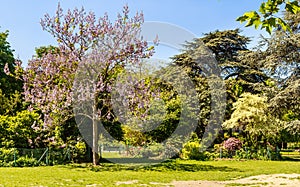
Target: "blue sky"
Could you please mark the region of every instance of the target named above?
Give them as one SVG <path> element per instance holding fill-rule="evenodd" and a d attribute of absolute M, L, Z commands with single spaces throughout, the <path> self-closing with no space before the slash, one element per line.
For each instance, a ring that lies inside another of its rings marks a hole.
<path fill-rule="evenodd" d="M 234 20 L 246 11 L 255 10 L 259 7 L 261 1 L 253 0 L 93 0 L 66 0 L 62 1 L 52 0 L 45 1 L 37 0 L 10 0 L 8 1 L 1 1 L 0 14 L 0 31 L 9 30 L 10 35 L 8 40 L 15 51 L 15 56 L 20 58 L 24 62 L 25 66 L 27 62 L 32 56 L 36 47 L 55 44 L 55 41 L 48 32 L 42 31 L 39 21 L 45 13 L 49 13 L 50 15 L 54 15 L 58 2 L 60 2 L 63 9 L 65 10 L 83 6 L 85 10 L 95 12 L 97 16 L 102 16 L 106 11 L 113 20 L 117 12 L 121 11 L 124 4 L 128 4 L 132 13 L 139 11 L 143 11 L 145 16 L 145 21 L 161 21 L 177 25 L 186 29 L 194 33 L 197 37 L 201 37 L 205 33 L 218 29 L 221 30 L 239 28 L 243 29 L 243 35 L 252 36 L 254 41 L 257 41 L 259 34 L 268 35 L 263 31 L 256 30 L 253 28 L 245 28 L 244 25 Z M 163 57 L 175 52 L 171 50 L 162 50 L 162 53 L 171 53 L 169 54 L 162 54 Z M 255 46 L 254 42 L 249 46 Z"/>

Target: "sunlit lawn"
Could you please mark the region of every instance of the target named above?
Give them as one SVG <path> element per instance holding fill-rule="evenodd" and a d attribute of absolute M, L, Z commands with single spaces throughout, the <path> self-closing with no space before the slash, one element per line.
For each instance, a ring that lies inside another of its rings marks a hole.
<path fill-rule="evenodd" d="M 138 180 L 137 184 L 124 186 L 140 186 L 140 184 L 147 184 L 151 187 L 150 182 L 168 183 L 174 180 L 226 180 L 262 174 L 287 173 L 296 173 L 300 174 L 300 162 L 284 161 L 234 161 L 230 160 L 214 161 L 191 161 L 175 160 L 156 165 L 151 166 L 121 165 L 106 163 L 101 166 L 94 168 L 89 166 L 81 165 L 49 166 L 26 168 L 0 168 L 0 185 L 9 186 L 84 186 L 91 185 L 95 186 L 99 185 L 106 186 L 115 186 L 117 181 L 123 181 Z"/>

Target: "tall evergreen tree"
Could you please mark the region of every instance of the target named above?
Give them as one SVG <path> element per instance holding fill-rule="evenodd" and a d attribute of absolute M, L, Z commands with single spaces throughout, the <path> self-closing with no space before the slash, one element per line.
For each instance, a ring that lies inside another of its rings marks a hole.
<path fill-rule="evenodd" d="M 13 54 L 14 50 L 12 50 L 10 45 L 8 41 L 7 40 L 9 32 L 7 31 L 0 33 L 0 99 L 0 115 L 13 114 L 22 108 L 22 98 L 21 94 L 22 90 L 22 82 L 21 80 L 16 78 L 14 74 L 17 66 L 16 61 Z"/>
<path fill-rule="evenodd" d="M 220 75 L 225 81 L 227 86 L 228 104 L 226 114 L 226 118 L 229 118 L 232 112 L 232 103 L 234 103 L 243 92 L 257 93 L 262 92 L 260 88 L 264 85 L 268 78 L 262 70 L 262 65 L 253 60 L 249 60 L 249 57 L 254 56 L 253 52 L 248 49 L 246 45 L 250 42 L 249 38 L 240 34 L 241 30 L 237 29 L 234 30 L 216 31 L 205 34 L 202 38 L 198 38 L 191 42 L 187 42 L 184 46 L 184 49 L 182 53 L 173 57 L 172 58 L 174 64 L 183 68 L 192 79 L 196 86 L 200 104 L 200 122 L 196 133 L 200 136 L 202 135 L 208 122 L 211 110 L 211 98 L 207 76 L 203 67 L 210 64 L 202 64 L 205 60 L 199 63 L 195 61 L 192 55 L 201 53 L 203 44 L 209 49 L 210 49 L 216 60 L 218 66 L 221 70 Z"/>

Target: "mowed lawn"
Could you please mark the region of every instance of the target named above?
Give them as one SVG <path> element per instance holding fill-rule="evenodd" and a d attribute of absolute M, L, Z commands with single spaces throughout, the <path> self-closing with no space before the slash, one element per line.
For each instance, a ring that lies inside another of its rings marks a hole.
<path fill-rule="evenodd" d="M 140 186 L 144 184 L 143 186 L 160 186 L 155 184 L 152 182 L 163 183 L 168 183 L 177 180 L 207 180 L 222 181 L 263 174 L 288 173 L 286 174 L 296 173 L 300 174 L 300 162 L 292 161 L 235 161 L 231 160 L 209 161 L 191 161 L 175 160 L 156 165 L 149 166 L 131 165 L 103 164 L 102 166 L 96 167 L 81 165 L 50 166 L 36 167 L 12 168 L 0 167 L 0 186 L 74 186 L 115 186 L 121 181 L 126 181 L 139 180 L 134 184 L 122 184 L 118 186 Z"/>

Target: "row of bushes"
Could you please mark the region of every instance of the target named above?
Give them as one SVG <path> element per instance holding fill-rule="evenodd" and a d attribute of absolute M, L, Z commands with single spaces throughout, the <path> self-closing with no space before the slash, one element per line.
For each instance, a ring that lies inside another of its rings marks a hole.
<path fill-rule="evenodd" d="M 207 160 L 213 160 L 221 158 L 244 159 L 267 160 L 277 160 L 281 158 L 278 150 L 271 146 L 249 147 L 244 146 L 240 140 L 236 138 L 229 138 L 221 144 L 215 144 L 213 148 L 207 149 L 204 152 L 202 148 L 199 139 L 195 138 L 185 144 L 180 152 L 179 157 L 182 159 Z M 168 158 L 175 151 L 161 144 L 154 142 L 142 147 L 140 146 L 126 146 L 121 150 L 126 151 L 126 155 L 133 157 L 148 158 L 161 158 L 159 159 Z"/>
<path fill-rule="evenodd" d="M 0 148 L 0 166 L 2 167 L 19 166 L 17 167 L 28 166 L 37 166 L 43 163 L 39 163 L 37 159 L 36 158 L 32 158 L 27 155 L 23 156 L 16 156 L 19 155 L 19 150 L 14 148 Z"/>
<path fill-rule="evenodd" d="M 51 149 L 46 151 L 46 149 L 31 149 L 0 148 L 0 166 L 27 166 L 50 165 L 61 164 L 71 162 L 77 162 L 84 159 L 87 156 L 85 144 L 79 142 L 73 147 L 66 147 L 59 149 Z M 201 145 L 198 140 L 191 141 L 185 144 L 179 155 L 179 157 L 183 159 L 206 160 L 213 160 L 221 158 L 246 159 L 269 160 L 277 160 L 281 158 L 278 150 L 267 147 L 254 148 L 244 147 L 238 139 L 234 138 L 230 138 L 221 144 L 215 144 L 213 148 L 206 151 L 201 151 Z M 131 156 L 138 156 L 148 158 L 158 157 L 162 158 L 168 155 L 162 155 L 166 153 L 166 148 L 160 144 L 156 143 L 153 143 L 144 147 L 132 147 L 127 150 L 132 154 Z"/>
<path fill-rule="evenodd" d="M 180 158 L 184 159 L 205 160 L 214 160 L 220 158 L 246 159 L 265 160 L 277 160 L 282 159 L 280 155 L 279 150 L 273 148 L 269 146 L 261 147 L 242 147 L 242 143 L 236 138 L 231 138 L 220 144 L 215 144 L 213 148 L 206 151 L 201 151 L 201 144 L 197 141 L 191 141 L 185 144 L 180 154 Z"/>

